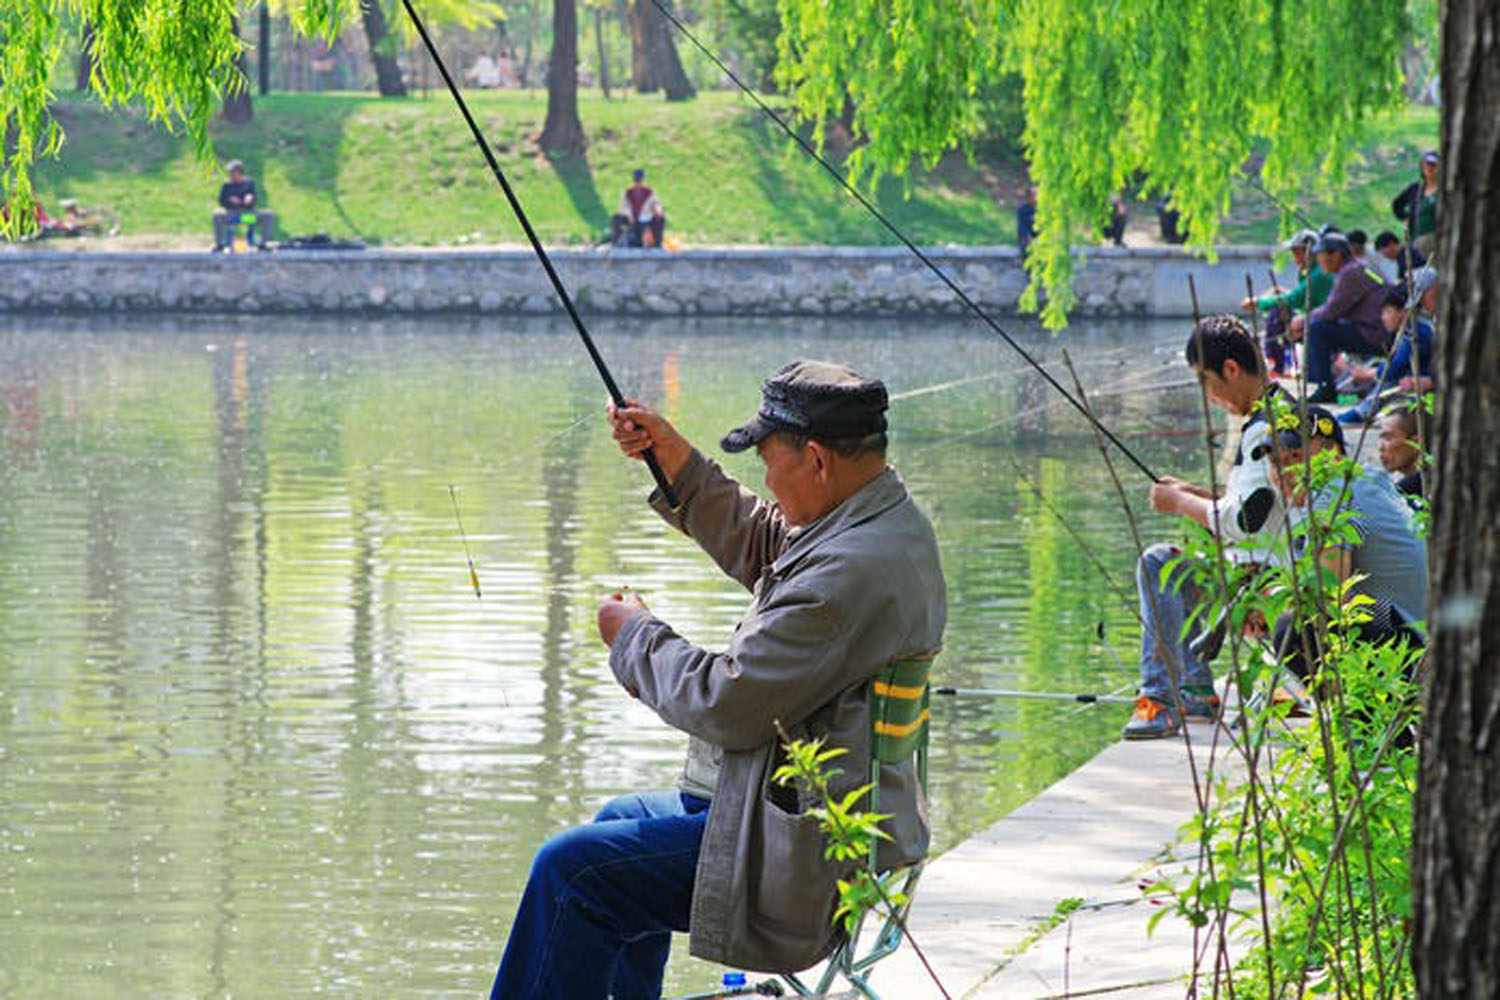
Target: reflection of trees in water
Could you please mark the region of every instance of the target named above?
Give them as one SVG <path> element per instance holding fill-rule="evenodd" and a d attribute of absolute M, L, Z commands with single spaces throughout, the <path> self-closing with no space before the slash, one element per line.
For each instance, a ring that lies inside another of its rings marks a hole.
<path fill-rule="evenodd" d="M 568 433 L 548 445 L 542 452 L 540 474 L 545 510 L 544 538 L 546 619 L 542 638 L 541 674 L 543 685 L 535 787 L 541 815 L 552 825 L 576 821 L 588 758 L 589 714 L 570 669 L 575 653 L 570 634 L 572 589 L 576 580 L 577 524 L 580 466 L 586 433 Z M 570 410 L 577 412 L 595 402 L 576 381 Z"/>

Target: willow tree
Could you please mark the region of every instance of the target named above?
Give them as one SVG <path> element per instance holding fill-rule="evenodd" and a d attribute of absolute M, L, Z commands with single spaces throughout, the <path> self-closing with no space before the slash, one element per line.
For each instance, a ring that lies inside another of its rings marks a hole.
<path fill-rule="evenodd" d="M 931 166 L 941 154 L 982 134 L 987 124 L 982 95 L 1013 73 L 1022 79 L 1026 124 L 1022 140 L 1038 195 L 1037 237 L 1029 257 L 1031 306 L 1045 292 L 1044 318 L 1056 327 L 1070 308 L 1071 245 L 1108 219 L 1110 196 L 1142 174 L 1177 209 L 1198 247 L 1212 246 L 1241 168 L 1252 151 L 1264 150 L 1263 179 L 1288 204 L 1312 176 L 1339 177 L 1349 162 L 1363 121 L 1400 98 L 1399 58 L 1407 27 L 1404 0 L 1326 0 L 1310 5 L 1244 0 L 960 0 L 916 5 L 902 0 L 783 0 L 778 75 L 800 112 L 819 123 L 854 104 L 853 128 L 864 144 L 850 158 L 853 172 L 868 182 L 883 173 L 903 173 L 915 159 Z M 1353 44 L 1340 25 L 1357 26 L 1359 44 Z"/>

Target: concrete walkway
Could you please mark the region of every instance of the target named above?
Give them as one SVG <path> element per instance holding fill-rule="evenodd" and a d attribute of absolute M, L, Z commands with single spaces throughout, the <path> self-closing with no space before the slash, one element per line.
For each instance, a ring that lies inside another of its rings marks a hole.
<path fill-rule="evenodd" d="M 1182 997 L 1192 965 L 1193 931 L 1185 922 L 1168 915 L 1148 937 L 1146 924 L 1154 909 L 1138 888 L 1141 877 L 1182 864 L 1169 857 L 1180 827 L 1197 809 L 1186 743 L 1181 739 L 1111 744 L 1089 763 L 986 830 L 930 863 L 910 919 L 911 930 L 953 998 L 1027 998 L 1104 995 L 1111 998 Z M 879 968 L 870 983 L 891 1000 L 924 1000 L 940 996 L 908 945 Z M 1208 758 L 1209 725 L 1189 727 L 1200 772 Z M 1069 916 L 1059 916 L 1059 905 L 1070 898 L 1083 901 Z M 1216 759 L 1221 769 L 1230 761 L 1221 737 Z"/>

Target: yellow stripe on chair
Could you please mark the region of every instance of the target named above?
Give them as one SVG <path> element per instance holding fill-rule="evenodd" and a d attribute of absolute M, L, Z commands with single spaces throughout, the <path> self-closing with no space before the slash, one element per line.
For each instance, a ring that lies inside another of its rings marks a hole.
<path fill-rule="evenodd" d="M 904 725 L 898 725 L 877 720 L 873 724 L 874 732 L 880 735 L 898 738 L 909 736 L 919 730 L 930 719 L 930 711 L 925 708 L 914 721 Z"/>
<path fill-rule="evenodd" d="M 919 686 L 903 686 L 884 682 L 877 679 L 872 682 L 874 695 L 903 699 L 915 700 L 921 698 L 926 689 L 925 685 Z"/>

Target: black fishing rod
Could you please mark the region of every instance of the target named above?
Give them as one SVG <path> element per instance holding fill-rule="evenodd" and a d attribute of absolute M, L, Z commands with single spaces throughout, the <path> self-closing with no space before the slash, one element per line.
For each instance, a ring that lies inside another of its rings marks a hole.
<path fill-rule="evenodd" d="M 509 182 L 410 0 L 401 0 L 406 12 L 438 70 L 526 235 L 556 294 L 573 323 L 586 350 L 616 407 L 625 408 L 627 402 L 597 348 L 560 277 Z M 674 509 L 679 505 L 677 496 L 651 448 L 642 454 L 665 501 Z"/>
<path fill-rule="evenodd" d="M 933 261 L 883 213 L 863 195 L 807 141 L 773 110 L 712 51 L 707 47 L 659 0 L 651 0 L 655 7 L 696 48 L 701 52 L 743 92 L 806 153 L 821 166 L 848 193 L 954 293 L 963 304 L 995 332 L 1145 475 L 1155 483 L 1161 478 L 1106 427 L 1023 348 L 939 266 Z"/>

